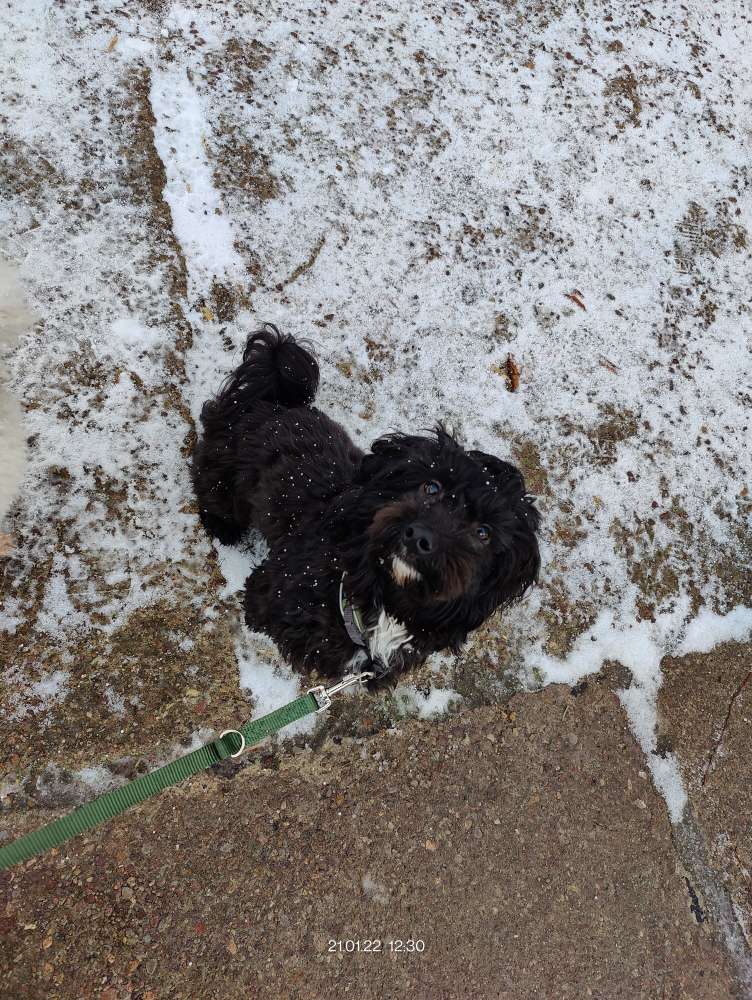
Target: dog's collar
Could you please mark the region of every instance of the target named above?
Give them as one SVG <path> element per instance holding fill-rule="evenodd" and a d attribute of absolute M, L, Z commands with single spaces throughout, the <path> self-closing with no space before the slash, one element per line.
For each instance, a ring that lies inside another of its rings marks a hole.
<path fill-rule="evenodd" d="M 383 677 L 389 673 L 389 667 L 380 656 L 374 657 L 371 653 L 365 633 L 362 613 L 349 597 L 345 589 L 345 582 L 346 572 L 343 572 L 339 589 L 339 607 L 345 628 L 352 642 L 364 649 L 368 657 L 368 662 L 377 679 Z"/>
<path fill-rule="evenodd" d="M 357 606 L 353 604 L 346 592 L 344 586 L 346 573 L 343 573 L 340 584 L 339 593 L 339 607 L 346 630 L 351 640 L 356 644 L 367 649 L 367 642 L 365 637 L 361 614 Z"/>

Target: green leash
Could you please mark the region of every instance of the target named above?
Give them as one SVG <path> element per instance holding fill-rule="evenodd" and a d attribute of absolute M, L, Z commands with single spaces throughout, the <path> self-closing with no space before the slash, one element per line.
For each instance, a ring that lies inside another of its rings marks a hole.
<path fill-rule="evenodd" d="M 371 672 L 346 675 L 342 681 L 327 690 L 322 686 L 310 689 L 304 696 L 258 719 L 249 721 L 239 730 L 226 730 L 214 741 L 123 786 L 106 793 L 79 807 L 69 814 L 0 848 L 0 871 L 60 845 L 69 839 L 94 827 L 122 813 L 132 806 L 185 779 L 229 757 L 236 757 L 266 737 L 295 721 L 313 713 L 323 712 L 331 706 L 331 696 L 353 684 L 362 683 L 374 676 Z"/>

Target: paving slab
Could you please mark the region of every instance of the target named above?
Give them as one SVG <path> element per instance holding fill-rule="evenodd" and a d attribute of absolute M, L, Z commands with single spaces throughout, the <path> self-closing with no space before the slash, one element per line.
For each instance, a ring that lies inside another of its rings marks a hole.
<path fill-rule="evenodd" d="M 752 649 L 749 643 L 729 642 L 718 646 L 710 652 L 665 659 L 662 665 L 664 680 L 659 699 L 659 722 L 662 744 L 677 754 L 695 822 L 705 840 L 708 863 L 718 882 L 729 895 L 738 925 L 749 948 L 752 944 Z"/>
<path fill-rule="evenodd" d="M 258 759 L 239 770 L 201 776 L 58 851 L 3 874 L 1 993 L 6 998 L 98 998 L 102 1000 L 249 997 L 461 997 L 719 1000 L 740 995 L 732 966 L 711 919 L 699 923 L 682 869 L 677 864 L 665 803 L 654 791 L 617 699 L 605 681 L 574 689 L 554 685 L 537 694 L 518 694 L 505 706 L 484 707 L 437 722 L 415 721 L 362 742 L 346 739 L 320 750 Z M 42 810 L 17 815 L 8 825 L 18 833 L 50 817 Z"/>

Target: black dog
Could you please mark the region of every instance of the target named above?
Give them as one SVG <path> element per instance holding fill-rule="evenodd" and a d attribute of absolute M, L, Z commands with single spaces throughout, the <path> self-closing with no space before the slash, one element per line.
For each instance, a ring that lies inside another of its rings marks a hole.
<path fill-rule="evenodd" d="M 262 532 L 271 548 L 268 558 L 246 581 L 245 614 L 249 628 L 268 633 L 296 669 L 338 676 L 355 669 L 372 669 L 379 678 L 417 664 L 434 651 L 457 648 L 496 609 L 517 602 L 537 577 L 540 561 L 536 533 L 540 519 L 517 468 L 481 451 L 467 451 L 439 424 L 429 437 L 394 433 L 379 438 L 365 455 L 338 424 L 311 405 L 320 380 L 317 362 L 307 349 L 269 324 L 249 337 L 241 365 L 202 409 L 203 434 L 194 457 L 193 480 L 206 530 L 226 545 L 238 542 L 250 526 Z"/>

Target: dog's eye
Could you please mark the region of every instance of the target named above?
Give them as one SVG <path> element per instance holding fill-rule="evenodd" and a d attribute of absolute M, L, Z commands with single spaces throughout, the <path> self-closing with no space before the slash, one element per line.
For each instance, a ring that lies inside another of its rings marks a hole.
<path fill-rule="evenodd" d="M 487 525 L 484 524 L 477 527 L 477 536 L 481 541 L 486 542 L 490 539 L 491 531 Z"/>
<path fill-rule="evenodd" d="M 423 493 L 428 496 L 434 497 L 440 494 L 442 489 L 441 484 L 436 481 L 430 481 L 423 484 L 422 489 Z"/>

